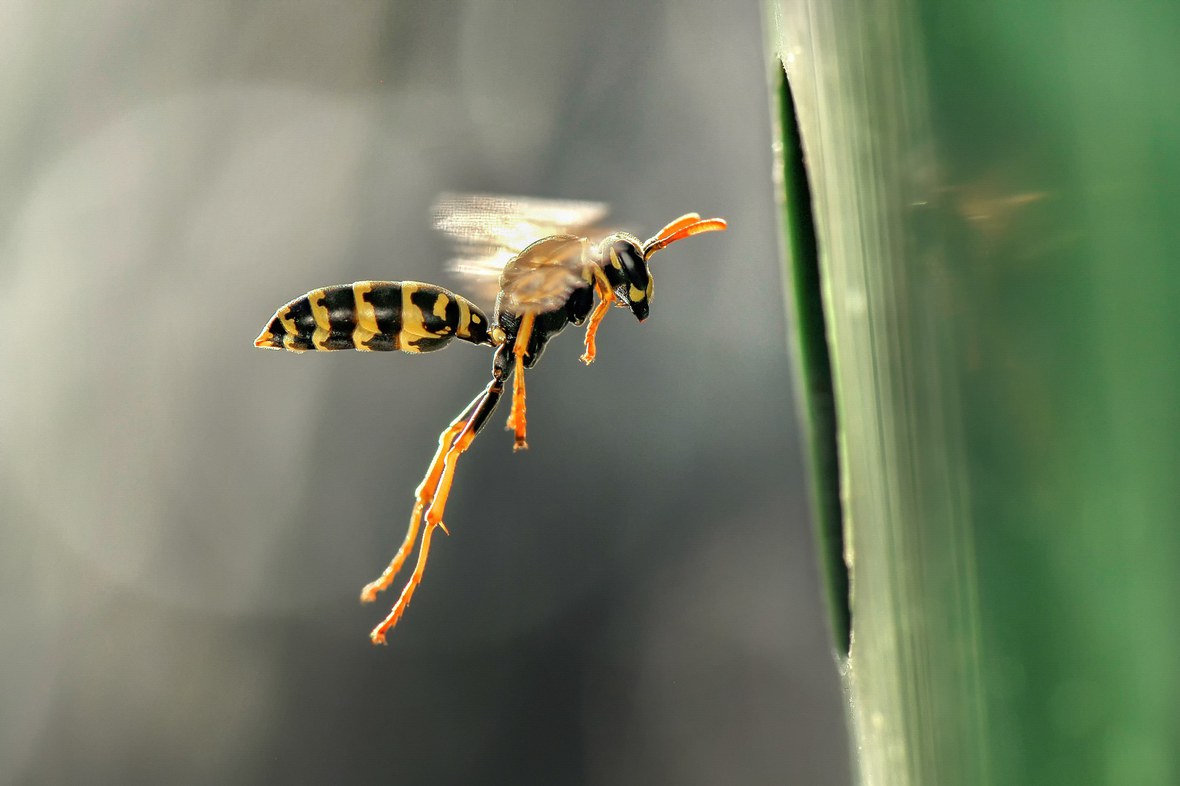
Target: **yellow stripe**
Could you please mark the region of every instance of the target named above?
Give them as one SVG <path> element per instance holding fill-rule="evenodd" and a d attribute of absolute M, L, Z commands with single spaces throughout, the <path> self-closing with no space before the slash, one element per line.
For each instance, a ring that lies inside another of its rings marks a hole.
<path fill-rule="evenodd" d="M 316 328 L 313 333 L 312 340 L 313 346 L 317 349 L 326 350 L 326 342 L 330 334 L 330 325 L 328 312 L 322 303 L 316 302 L 324 297 L 324 289 L 317 289 L 307 294 L 311 311 L 316 324 Z"/>
<path fill-rule="evenodd" d="M 470 332 L 469 328 L 473 318 L 467 301 L 461 297 L 455 298 L 459 308 L 459 321 L 456 335 L 462 338 L 466 338 L 470 336 Z"/>
<path fill-rule="evenodd" d="M 410 344 L 411 340 L 428 336 L 423 323 L 421 311 L 411 300 L 411 295 L 419 290 L 420 285 L 415 282 L 403 282 L 401 286 L 402 300 L 402 311 L 401 315 L 402 325 L 401 333 L 406 336 L 406 340 L 399 340 L 399 348 L 403 351 L 409 353 L 419 353 L 420 349 Z"/>
<path fill-rule="evenodd" d="M 428 337 L 432 335 L 426 330 L 421 309 L 411 301 L 411 295 L 419 291 L 420 285 L 415 282 L 403 282 L 401 291 L 402 297 L 402 332 L 414 337 Z"/>
<path fill-rule="evenodd" d="M 277 315 L 286 332 L 286 336 L 293 336 L 298 334 L 298 330 L 291 316 L 291 311 L 290 307 L 284 307 Z"/>
<path fill-rule="evenodd" d="M 284 348 L 290 351 L 299 352 L 304 350 L 292 346 L 298 334 L 298 330 L 293 320 L 290 315 L 291 311 L 289 306 L 280 310 L 277 315 L 286 332 L 283 338 L 283 344 Z"/>
<path fill-rule="evenodd" d="M 354 329 L 352 339 L 355 349 L 362 351 L 372 351 L 363 343 L 370 340 L 380 332 L 376 321 L 374 305 L 363 298 L 364 295 L 372 290 L 372 282 L 366 281 L 354 283 L 352 286 L 354 297 L 357 325 Z"/>

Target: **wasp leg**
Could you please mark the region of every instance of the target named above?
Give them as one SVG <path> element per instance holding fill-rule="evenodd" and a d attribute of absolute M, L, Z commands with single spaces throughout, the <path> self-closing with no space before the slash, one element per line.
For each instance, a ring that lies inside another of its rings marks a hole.
<path fill-rule="evenodd" d="M 599 326 L 615 299 L 613 292 L 608 286 L 603 285 L 601 281 L 596 280 L 595 287 L 600 299 L 589 318 L 585 334 L 585 352 L 580 359 L 587 365 L 591 364 L 596 356 L 596 334 Z"/>
<path fill-rule="evenodd" d="M 529 345 L 535 317 L 534 313 L 526 313 L 522 318 L 518 329 L 513 352 L 515 360 L 513 395 L 512 404 L 506 427 L 515 431 L 514 451 L 527 449 L 526 434 L 526 401 L 523 360 Z"/>
<path fill-rule="evenodd" d="M 445 458 L 455 439 L 463 430 L 472 413 L 486 396 L 486 389 L 478 395 L 449 426 L 439 437 L 439 446 L 423 480 L 415 492 L 415 503 L 405 539 L 394 557 L 379 578 L 365 586 L 361 593 L 361 601 L 365 603 L 374 601 L 379 593 L 387 589 L 411 552 L 416 541 L 421 517 L 425 507 L 433 498 L 441 476 Z"/>
<path fill-rule="evenodd" d="M 417 562 L 414 571 L 394 606 L 384 620 L 370 632 L 370 638 L 373 644 L 386 644 L 386 632 L 394 627 L 408 606 L 414 591 L 421 580 L 425 567 L 429 552 L 430 543 L 434 527 L 428 524 L 423 534 Z"/>
<path fill-rule="evenodd" d="M 398 621 L 411 601 L 414 592 L 421 581 L 428 558 L 431 537 L 435 526 L 447 531 L 442 522 L 442 515 L 452 482 L 457 457 L 466 451 L 497 405 L 503 391 L 503 372 L 497 364 L 496 375 L 485 390 L 468 409 L 469 413 L 457 434 L 453 436 L 443 459 L 441 471 L 435 476 L 437 457 L 426 480 L 434 478 L 434 482 L 421 502 L 415 506 L 417 512 L 429 501 L 425 518 L 426 522 L 414 571 L 388 615 L 371 633 L 370 637 L 374 644 L 384 644 L 386 634 Z M 440 438 L 440 452 L 443 446 Z M 450 427 L 444 435 L 450 432 Z"/>

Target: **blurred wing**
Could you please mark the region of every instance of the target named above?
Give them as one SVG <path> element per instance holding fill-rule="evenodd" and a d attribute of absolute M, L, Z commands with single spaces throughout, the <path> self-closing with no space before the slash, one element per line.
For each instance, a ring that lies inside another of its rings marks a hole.
<path fill-rule="evenodd" d="M 585 235 L 608 214 L 609 208 L 605 203 L 542 199 L 483 194 L 443 194 L 433 209 L 435 228 L 448 236 L 454 245 L 454 256 L 449 263 L 449 269 L 468 280 L 478 298 L 487 301 L 493 300 L 500 287 L 499 279 L 506 265 L 525 248 L 539 239 L 555 235 Z"/>
<path fill-rule="evenodd" d="M 516 313 L 547 313 L 563 306 L 574 289 L 584 283 L 582 273 L 585 263 L 584 254 L 586 246 L 583 238 L 573 235 L 557 235 L 544 238 L 531 244 L 505 266 L 499 278 L 499 288 L 503 293 L 504 305 Z"/>

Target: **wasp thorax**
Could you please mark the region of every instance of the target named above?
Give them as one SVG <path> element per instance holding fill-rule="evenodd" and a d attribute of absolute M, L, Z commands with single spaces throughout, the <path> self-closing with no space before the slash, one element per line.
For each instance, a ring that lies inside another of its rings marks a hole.
<path fill-rule="evenodd" d="M 628 306 L 637 319 L 644 320 L 648 315 L 654 284 L 648 264 L 643 255 L 639 241 L 635 238 L 624 235 L 616 235 L 604 241 L 601 250 L 601 265 L 609 283 L 617 299 Z"/>

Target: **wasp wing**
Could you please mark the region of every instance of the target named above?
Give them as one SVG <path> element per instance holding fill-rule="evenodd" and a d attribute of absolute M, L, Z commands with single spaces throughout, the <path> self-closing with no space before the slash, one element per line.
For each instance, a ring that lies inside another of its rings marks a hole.
<path fill-rule="evenodd" d="M 576 287 L 585 283 L 583 272 L 586 264 L 585 253 L 587 242 L 584 238 L 573 235 L 554 235 L 535 241 L 508 262 L 500 275 L 499 284 L 502 299 L 500 305 L 516 313 L 547 313 L 562 307 Z"/>
<path fill-rule="evenodd" d="M 443 194 L 434 207 L 434 226 L 451 239 L 456 253 L 449 263 L 450 270 L 466 280 L 476 298 L 490 305 L 501 288 L 500 278 L 507 265 L 538 240 L 553 236 L 585 236 L 608 214 L 610 208 L 605 203 L 482 194 Z M 561 288 L 569 284 L 568 277 L 555 274 L 531 274 L 517 284 L 519 288 L 513 299 L 516 305 L 526 305 L 526 290 L 534 292 L 545 302 L 551 302 Z M 537 251 L 536 259 L 558 259 L 549 252 Z M 520 267 L 538 268 L 544 265 L 525 262 Z"/>

